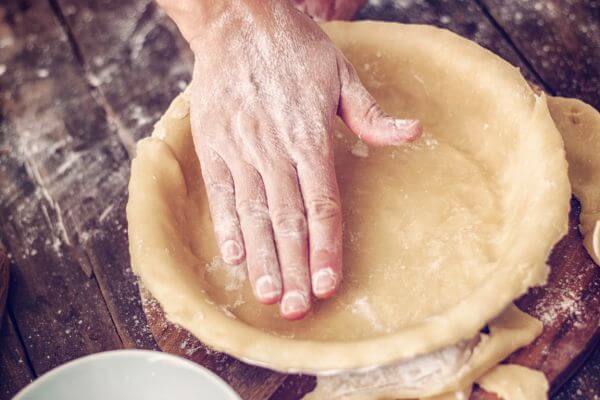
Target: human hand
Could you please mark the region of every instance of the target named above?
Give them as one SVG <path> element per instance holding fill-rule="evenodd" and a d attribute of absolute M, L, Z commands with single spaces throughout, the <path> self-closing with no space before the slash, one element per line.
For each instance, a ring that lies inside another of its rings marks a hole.
<path fill-rule="evenodd" d="M 293 0 L 294 6 L 312 17 L 317 21 L 342 20 L 350 20 L 354 15 L 368 0 Z"/>
<path fill-rule="evenodd" d="M 216 237 L 224 262 L 236 265 L 246 260 L 249 278 L 257 299 L 266 305 L 280 301 L 280 314 L 287 319 L 301 319 L 311 308 L 311 294 L 322 299 L 333 295 L 342 279 L 342 227 L 341 206 L 334 168 L 332 141 L 333 122 L 337 113 L 351 130 L 367 143 L 373 145 L 399 145 L 416 138 L 422 130 L 418 121 L 395 119 L 384 114 L 361 83 L 354 69 L 314 21 L 282 1 L 248 2 L 244 6 L 218 14 L 203 32 L 190 41 L 195 57 L 191 96 L 191 117 L 193 138 L 207 192 Z"/>

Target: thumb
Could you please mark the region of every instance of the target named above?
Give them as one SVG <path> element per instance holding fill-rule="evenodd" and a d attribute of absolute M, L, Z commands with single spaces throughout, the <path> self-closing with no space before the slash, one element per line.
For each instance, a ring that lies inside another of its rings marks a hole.
<path fill-rule="evenodd" d="M 341 84 L 340 97 L 338 113 L 348 128 L 367 144 L 376 146 L 395 145 L 403 144 L 414 140 L 422 134 L 422 127 L 419 120 L 409 119 L 402 119 L 391 117 L 382 110 L 373 97 L 362 84 L 354 67 L 341 54 L 338 62 Z"/>

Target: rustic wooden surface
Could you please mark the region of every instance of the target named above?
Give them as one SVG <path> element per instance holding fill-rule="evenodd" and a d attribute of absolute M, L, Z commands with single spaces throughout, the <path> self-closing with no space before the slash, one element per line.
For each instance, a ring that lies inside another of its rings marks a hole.
<path fill-rule="evenodd" d="M 525 55 L 541 80 L 555 93 L 565 97 L 577 97 L 600 110 L 600 4 L 596 1 L 568 1 L 556 0 L 532 1 L 478 0 L 485 12 L 496 21 L 497 26 L 521 54 Z"/>
<path fill-rule="evenodd" d="M 2 324 L 8 291 L 9 283 L 9 261 L 8 256 L 5 250 L 0 243 L 0 329 Z"/>
<path fill-rule="evenodd" d="M 0 332 L 0 399 L 7 399 L 34 377 L 69 360 L 98 351 L 127 347 L 155 349 L 174 334 L 181 338 L 177 352 L 197 360 L 223 376 L 247 399 L 295 399 L 313 384 L 310 378 L 276 374 L 195 346 L 183 332 L 170 333 L 171 327 L 153 323 L 150 331 L 129 266 L 124 210 L 130 157 L 136 140 L 148 134 L 152 125 L 170 101 L 189 81 L 192 59 L 187 47 L 163 13 L 150 0 L 3 0 L 0 9 L 0 239 L 11 253 L 11 286 L 7 311 Z M 487 47 L 521 68 L 526 77 L 550 93 L 582 98 L 598 107 L 600 88 L 597 75 L 600 62 L 598 3 L 592 0 L 530 1 L 447 0 L 443 1 L 383 0 L 369 2 L 358 17 L 432 24 L 451 29 Z M 558 345 L 548 354 L 532 351 L 515 353 L 513 361 L 542 368 L 555 383 L 569 377 L 559 373 L 569 351 L 561 346 L 569 332 L 586 325 L 599 314 L 583 312 L 593 304 L 598 310 L 598 272 L 584 256 L 574 228 L 551 257 L 557 285 L 550 294 L 567 301 L 547 303 L 551 312 L 537 316 L 547 318 L 543 341 Z M 600 395 L 600 350 L 556 395 L 557 399 L 590 399 Z M 536 291 L 519 305 L 535 315 L 545 291 Z M 578 340 L 593 345 L 593 332 L 584 330 Z M 580 269 L 579 277 L 563 276 L 565 270 Z M 559 320 L 564 328 L 554 327 Z"/>

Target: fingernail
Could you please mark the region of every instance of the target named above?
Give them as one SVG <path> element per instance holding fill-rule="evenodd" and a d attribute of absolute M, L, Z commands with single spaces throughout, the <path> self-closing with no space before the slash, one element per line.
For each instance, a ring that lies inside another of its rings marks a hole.
<path fill-rule="evenodd" d="M 275 300 L 280 297 L 281 291 L 281 285 L 275 282 L 275 280 L 270 276 L 266 275 L 258 278 L 255 283 L 256 293 L 258 298 L 264 301 L 271 301 Z"/>
<path fill-rule="evenodd" d="M 329 267 L 327 268 L 319 269 L 312 277 L 312 281 L 313 291 L 315 295 L 319 296 L 324 295 L 329 293 L 335 289 L 336 281 L 336 276 L 333 270 Z"/>
<path fill-rule="evenodd" d="M 242 248 L 239 243 L 234 240 L 228 240 L 223 243 L 221 249 L 223 256 L 224 261 L 227 263 L 233 263 L 238 262 L 242 258 L 244 253 Z"/>
<path fill-rule="evenodd" d="M 392 118 L 390 121 L 390 124 L 402 132 L 396 139 L 401 142 L 410 141 L 417 138 L 422 133 L 422 129 L 421 124 L 419 120 L 407 119 L 396 119 Z"/>
<path fill-rule="evenodd" d="M 418 120 L 408 119 L 404 119 L 392 118 L 389 122 L 397 128 L 404 129 L 412 126 L 417 124 L 419 122 Z"/>
<path fill-rule="evenodd" d="M 281 306 L 281 310 L 284 315 L 292 315 L 297 313 L 304 312 L 308 309 L 308 301 L 306 296 L 302 292 L 296 291 L 292 291 L 285 294 L 282 300 Z"/>

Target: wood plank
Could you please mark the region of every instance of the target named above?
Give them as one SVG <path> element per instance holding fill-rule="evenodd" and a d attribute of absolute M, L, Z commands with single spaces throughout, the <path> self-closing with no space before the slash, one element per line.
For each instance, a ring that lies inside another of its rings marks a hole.
<path fill-rule="evenodd" d="M 9 174 L 4 170 L 0 171 L 0 182 L 15 202 L 0 202 L 0 212 L 3 218 L 0 224 L 0 229 L 16 263 L 12 273 L 9 306 L 14 315 L 28 352 L 31 356 L 33 368 L 39 374 L 72 359 L 91 353 L 121 347 L 120 341 L 95 281 L 87 277 L 75 259 L 57 247 L 62 245 L 60 239 L 54 235 L 55 224 L 47 220 L 51 210 L 50 203 L 31 198 L 40 194 L 37 190 L 27 196 L 26 191 L 31 191 L 35 183 L 26 176 L 23 166 L 18 170 L 19 165 L 13 160 L 2 159 L 3 169 L 7 167 L 13 168 L 22 174 Z M 19 207 L 18 215 L 12 212 Z"/>
<path fill-rule="evenodd" d="M 304 375 L 289 375 L 285 380 L 269 399 L 270 400 L 295 400 L 300 399 L 307 393 L 311 392 L 316 386 L 316 379 L 314 376 Z"/>
<path fill-rule="evenodd" d="M 25 351 L 18 335 L 15 330 L 13 322 L 7 312 L 2 321 L 0 331 L 0 400 L 9 400 L 23 387 L 32 381 L 35 376 L 30 367 Z"/>
<path fill-rule="evenodd" d="M 3 118 L 0 147 L 5 148 L 0 165 L 0 180 L 3 190 L 0 199 L 0 232 L 13 256 L 15 265 L 9 302 L 35 371 L 39 374 L 67 361 L 90 353 L 123 347 L 117 333 L 97 282 L 92 275 L 95 269 L 88 250 L 104 238 L 118 237 L 117 227 L 108 225 L 96 229 L 95 220 L 100 213 L 94 199 L 101 198 L 113 206 L 116 195 L 124 196 L 127 175 L 119 166 L 127 155 L 107 124 L 104 110 L 97 106 L 62 30 L 47 2 L 9 1 L 1 4 L 3 49 L 0 53 L 0 62 L 6 70 L 0 78 L 1 87 L 8 89 L 2 97 Z"/>
<path fill-rule="evenodd" d="M 166 109 L 170 102 L 190 81 L 193 62 L 193 57 L 187 45 L 172 22 L 152 0 L 108 0 L 100 2 L 83 2 L 76 0 L 57 0 L 69 29 L 82 57 L 90 84 L 96 86 L 119 127 L 119 133 L 128 147 L 140 138 L 149 135 L 154 123 Z"/>
<path fill-rule="evenodd" d="M 560 0 L 528 1 L 477 0 L 481 2 L 543 79 L 558 95 L 578 98 L 600 109 L 600 4 L 596 1 L 587 0 L 571 1 Z"/>
<path fill-rule="evenodd" d="M 8 68 L 0 79 L 9 90 L 4 97 L 4 146 L 11 150 L 5 156 L 13 161 L 5 163 L 5 181 L 13 183 L 14 191 L 1 196 L 8 235 L 12 228 L 14 254 L 25 251 L 26 261 L 19 261 L 19 266 L 29 263 L 32 271 L 52 271 L 43 264 L 64 264 L 65 273 L 75 274 L 78 268 L 83 275 L 75 278 L 77 283 L 90 288 L 90 301 L 95 301 L 99 310 L 109 310 L 111 314 L 90 320 L 89 329 L 98 331 L 95 335 L 114 329 L 113 320 L 120 337 L 92 349 L 98 351 L 123 346 L 157 348 L 147 329 L 135 279 L 130 271 L 124 211 L 129 170 L 129 158 L 95 93 L 84 77 L 84 71 L 75 54 L 63 29 L 47 2 L 31 3 L 12 1 L 2 8 L 5 22 L 1 25 L 8 44 L 0 56 L 0 63 Z M 27 231 L 29 225 L 15 223 L 24 212 L 25 205 L 48 230 Z M 15 312 L 18 323 L 21 313 Z M 49 274 L 39 279 L 51 279 Z M 24 245 L 32 248 L 16 249 Z M 73 296 L 77 294 L 77 288 L 73 288 Z"/>
<path fill-rule="evenodd" d="M 450 30 L 479 44 L 495 53 L 519 68 L 525 77 L 531 82 L 543 86 L 541 82 L 528 66 L 523 61 L 503 36 L 493 25 L 477 3 L 473 0 L 439 1 L 412 1 L 379 0 L 370 2 L 357 14 L 357 19 L 368 19 L 408 23 L 429 24 Z"/>
<path fill-rule="evenodd" d="M 597 346 L 596 350 L 587 362 L 586 362 L 578 373 L 569 380 L 553 398 L 555 400 L 595 400 L 600 398 L 600 346 Z"/>
<path fill-rule="evenodd" d="M 9 284 L 9 258 L 4 247 L 0 242 L 0 328 L 1 326 L 5 309 L 8 292 Z"/>

